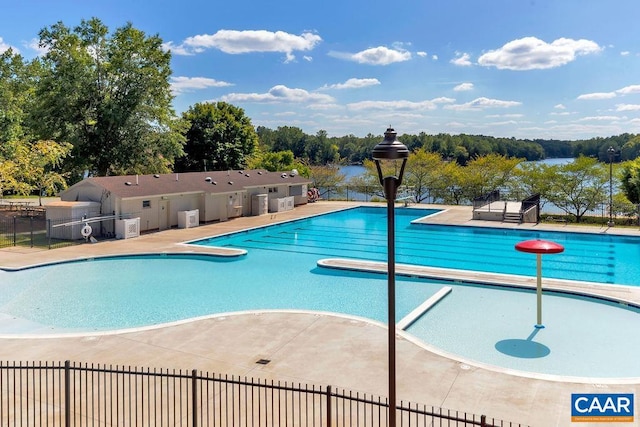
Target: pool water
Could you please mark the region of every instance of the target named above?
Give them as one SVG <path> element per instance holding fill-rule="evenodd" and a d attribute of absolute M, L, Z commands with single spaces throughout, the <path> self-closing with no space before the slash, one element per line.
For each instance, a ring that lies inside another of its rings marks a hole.
<path fill-rule="evenodd" d="M 17 271 L 0 271 L 0 335 L 104 331 L 153 325 L 214 314 L 250 310 L 290 309 L 335 312 L 386 322 L 387 310 L 387 275 L 317 268 L 317 260 L 328 257 L 341 257 L 386 260 L 386 217 L 382 208 L 350 210 L 208 240 L 207 244 L 240 247 L 248 250 L 247 255 L 230 259 L 192 254 L 169 255 L 165 254 L 99 258 L 49 265 Z M 396 290 L 397 320 L 401 319 L 444 286 L 451 286 L 452 292 L 410 327 L 408 332 L 427 345 L 467 361 L 544 374 L 603 378 L 640 377 L 640 366 L 636 358 L 640 351 L 640 312 L 635 308 L 546 292 L 543 299 L 543 321 L 546 327 L 534 334 L 536 293 L 398 276 Z M 399 240 L 404 263 L 417 255 L 409 247 L 424 248 L 422 257 L 448 259 L 437 252 L 438 246 L 420 234 L 433 227 L 410 223 L 412 219 L 430 212 L 400 209 L 397 222 L 398 230 L 406 236 Z M 530 255 L 523 258 L 520 274 L 535 275 L 535 262 Z M 444 227 L 453 233 L 457 227 Z M 494 243 L 506 247 L 512 243 Z M 406 238 L 411 234 L 416 244 Z"/>
<path fill-rule="evenodd" d="M 396 262 L 409 264 L 530 276 L 536 276 L 535 255 L 515 251 L 515 244 L 523 240 L 538 239 L 555 241 L 565 247 L 564 253 L 544 256 L 543 273 L 545 277 L 582 281 L 640 286 L 640 237 L 599 234 L 520 230 L 496 228 L 438 225 L 415 223 L 415 219 L 437 213 L 437 209 L 396 209 Z M 312 254 L 321 257 L 339 257 L 385 261 L 387 256 L 386 208 L 360 207 L 343 211 L 216 238 L 201 240 L 193 243 L 201 245 L 222 246 L 254 250 L 269 250 L 281 253 Z"/>

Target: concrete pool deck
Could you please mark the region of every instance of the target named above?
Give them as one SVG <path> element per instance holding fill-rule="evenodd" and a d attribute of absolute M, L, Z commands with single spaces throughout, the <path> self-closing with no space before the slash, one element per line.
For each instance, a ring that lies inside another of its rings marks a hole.
<path fill-rule="evenodd" d="M 0 359 L 12 361 L 63 360 L 156 368 L 195 369 L 218 373 L 332 386 L 382 396 L 387 396 L 387 366 L 386 325 L 364 319 L 315 312 L 267 311 L 215 316 L 149 329 L 112 334 L 86 334 L 75 336 L 36 338 L 0 338 Z M 397 350 L 397 399 L 489 416 L 493 418 L 536 426 L 571 426 L 570 409 L 571 393 L 633 393 L 640 397 L 640 381 L 612 381 L 548 377 L 529 377 L 502 369 L 484 367 L 433 352 L 404 333 L 398 333 Z M 133 239 L 86 244 L 52 250 L 40 250 L 20 247 L 0 249 L 0 266 L 12 268 L 42 263 L 104 255 L 153 252 L 212 252 L 211 248 L 197 248 L 181 244 L 186 241 L 358 205 L 357 203 L 319 201 L 288 212 L 236 219 L 189 229 L 176 229 L 147 234 Z M 497 226 L 574 231 L 611 232 L 640 236 L 638 229 L 614 229 L 561 225 L 518 225 L 494 222 L 471 221 L 471 207 L 442 206 L 447 210 L 425 221 L 452 225 Z M 606 287 L 598 291 L 608 296 L 640 303 L 640 289 Z M 561 283 L 569 288 L 589 291 L 589 284 Z M 272 360 L 268 365 L 255 364 L 260 359 Z"/>

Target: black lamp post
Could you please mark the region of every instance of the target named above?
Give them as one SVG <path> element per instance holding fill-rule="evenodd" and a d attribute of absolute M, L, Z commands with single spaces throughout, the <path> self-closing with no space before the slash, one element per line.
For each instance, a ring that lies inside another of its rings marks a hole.
<path fill-rule="evenodd" d="M 613 195 L 612 176 L 612 169 L 613 157 L 615 153 L 615 150 L 611 145 L 607 150 L 609 158 L 609 213 L 609 217 L 608 226 L 613 228 L 614 222 L 612 216 L 613 206 L 612 193 Z"/>
<path fill-rule="evenodd" d="M 387 229 L 388 261 L 387 265 L 388 273 L 388 371 L 389 427 L 396 427 L 396 387 L 395 334 L 396 330 L 395 309 L 395 217 L 394 210 L 397 191 L 402 182 L 404 170 L 409 154 L 408 148 L 395 138 L 397 134 L 392 128 L 388 128 L 385 133 L 385 139 L 374 147 L 372 155 L 376 165 L 380 182 L 384 189 L 384 194 L 387 201 Z M 390 161 L 394 162 L 394 174 L 397 170 L 397 162 L 401 161 L 399 172 L 397 177 L 393 175 L 383 177 L 381 162 Z"/>

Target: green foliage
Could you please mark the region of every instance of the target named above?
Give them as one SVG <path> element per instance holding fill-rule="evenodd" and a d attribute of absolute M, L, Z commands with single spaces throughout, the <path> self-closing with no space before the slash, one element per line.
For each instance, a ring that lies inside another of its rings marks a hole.
<path fill-rule="evenodd" d="M 480 197 L 496 189 L 503 188 L 514 174 L 514 170 L 521 161 L 520 159 L 510 159 L 504 156 L 496 154 L 488 154 L 471 160 L 463 170 L 462 183 L 465 197 L 470 201 L 478 197 Z"/>
<path fill-rule="evenodd" d="M 640 204 L 640 159 L 624 163 L 621 172 L 621 182 L 622 188 L 627 199 L 634 204 Z"/>
<path fill-rule="evenodd" d="M 585 213 L 596 208 L 600 204 L 606 202 L 607 194 L 608 174 L 604 165 L 593 158 L 579 157 L 574 162 L 563 165 L 555 165 L 550 168 L 550 177 L 552 184 L 546 196 L 549 201 L 565 212 L 575 217 L 576 222 L 580 222 Z"/>
<path fill-rule="evenodd" d="M 177 162 L 176 169 L 180 171 L 220 170 L 243 169 L 246 165 L 248 156 L 252 155 L 258 146 L 258 137 L 250 120 L 245 114 L 243 109 L 224 102 L 216 103 L 200 103 L 196 104 L 183 114 L 183 118 L 189 125 L 186 135 L 185 156 Z"/>
<path fill-rule="evenodd" d="M 269 152 L 265 153 L 259 152 L 256 153 L 247 160 L 247 169 L 264 169 L 272 172 L 297 170 L 300 175 L 308 178 L 312 174 L 309 166 L 296 159 L 291 151 L 282 151 L 278 152 Z"/>
<path fill-rule="evenodd" d="M 44 70 L 36 91 L 37 98 L 33 109 L 31 122 L 39 138 L 70 142 L 73 146 L 72 162 L 66 166 L 77 175 L 86 169 L 96 176 L 133 171 L 147 172 L 170 171 L 176 156 L 181 154 L 180 127 L 171 107 L 172 97 L 169 82 L 170 72 L 170 53 L 163 51 L 162 40 L 157 36 L 150 36 L 128 24 L 109 34 L 108 28 L 97 18 L 93 18 L 72 29 L 59 22 L 40 31 L 40 46 L 48 50 L 42 61 Z"/>
<path fill-rule="evenodd" d="M 340 168 L 336 165 L 327 165 L 323 166 L 310 166 L 310 174 L 309 178 L 313 181 L 313 187 L 324 189 L 334 188 L 343 184 L 345 180 L 345 175 L 340 172 Z"/>

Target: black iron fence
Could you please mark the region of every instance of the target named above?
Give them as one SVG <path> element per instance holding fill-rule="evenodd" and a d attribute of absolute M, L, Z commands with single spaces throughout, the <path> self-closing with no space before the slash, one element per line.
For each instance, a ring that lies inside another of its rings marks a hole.
<path fill-rule="evenodd" d="M 313 386 L 205 373 L 195 370 L 164 370 L 116 367 L 66 362 L 62 363 L 46 363 L 0 362 L 0 425 L 13 426 L 206 426 L 333 426 L 383 427 L 388 425 L 386 399 L 330 387 Z M 398 409 L 398 426 L 512 426 L 521 425 L 471 414 L 400 401 Z"/>

